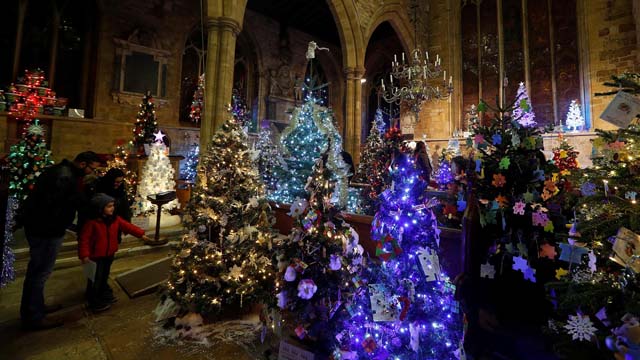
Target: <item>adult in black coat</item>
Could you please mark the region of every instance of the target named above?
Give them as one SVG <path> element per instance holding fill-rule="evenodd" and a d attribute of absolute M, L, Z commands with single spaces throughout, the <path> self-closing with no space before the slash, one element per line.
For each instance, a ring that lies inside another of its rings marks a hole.
<path fill-rule="evenodd" d="M 65 160 L 44 170 L 42 174 L 37 178 L 34 188 L 25 201 L 18 221 L 23 225 L 30 250 L 30 258 L 24 283 L 20 312 L 24 328 L 28 330 L 41 330 L 59 326 L 62 323 L 49 321 L 45 317 L 47 310 L 44 303 L 44 286 L 53 269 L 59 248 L 62 243 L 66 230 L 72 223 L 79 208 L 86 202 L 83 178 L 92 173 L 100 164 L 100 158 L 93 152 L 89 151 L 78 154 L 73 162 Z"/>

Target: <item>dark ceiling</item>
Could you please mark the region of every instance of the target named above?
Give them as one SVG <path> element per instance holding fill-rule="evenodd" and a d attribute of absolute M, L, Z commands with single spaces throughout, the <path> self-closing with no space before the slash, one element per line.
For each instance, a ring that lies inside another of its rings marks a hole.
<path fill-rule="evenodd" d="M 271 18 L 275 19 L 283 25 L 297 29 L 312 35 L 317 38 L 333 44 L 339 47 L 340 41 L 338 31 L 331 12 L 325 0 L 248 0 L 247 8 Z"/>

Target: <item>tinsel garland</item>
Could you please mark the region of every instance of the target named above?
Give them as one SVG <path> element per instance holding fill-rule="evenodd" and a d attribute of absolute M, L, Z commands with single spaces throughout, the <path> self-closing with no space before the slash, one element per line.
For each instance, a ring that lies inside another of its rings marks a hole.
<path fill-rule="evenodd" d="M 0 275 L 0 288 L 4 288 L 7 284 L 15 279 L 15 268 L 14 270 L 15 255 L 10 247 L 14 240 L 13 235 L 13 229 L 15 226 L 15 214 L 17 213 L 19 206 L 19 200 L 14 196 L 9 196 L 7 204 L 4 237 L 4 242 L 2 258 L 2 267 Z"/>

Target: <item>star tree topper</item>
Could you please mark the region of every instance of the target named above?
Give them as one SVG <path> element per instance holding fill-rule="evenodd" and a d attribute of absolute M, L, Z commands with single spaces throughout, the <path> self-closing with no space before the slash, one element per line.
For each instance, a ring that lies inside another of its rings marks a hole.
<path fill-rule="evenodd" d="M 154 138 L 155 136 L 154 142 L 158 143 L 162 143 L 164 144 L 163 138 L 167 135 L 163 134 L 161 130 L 157 130 L 159 131 L 156 133 L 154 133 Z"/>

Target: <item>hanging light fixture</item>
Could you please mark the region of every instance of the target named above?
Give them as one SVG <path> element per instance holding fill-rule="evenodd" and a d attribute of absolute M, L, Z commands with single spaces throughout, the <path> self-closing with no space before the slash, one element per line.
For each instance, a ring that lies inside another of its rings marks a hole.
<path fill-rule="evenodd" d="M 417 27 L 417 15 L 419 7 L 416 0 L 412 0 L 410 7 L 414 29 L 415 46 L 408 59 L 405 58 L 405 53 L 401 53 L 401 62 L 394 53 L 388 87 L 381 79 L 382 98 L 389 103 L 404 104 L 415 114 L 412 126 L 417 123 L 423 102 L 431 100 L 447 100 L 453 91 L 452 76 L 447 79 L 446 70 L 442 70 L 441 59 L 438 54 L 430 60 L 428 51 L 422 52 L 418 46 Z"/>

